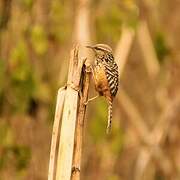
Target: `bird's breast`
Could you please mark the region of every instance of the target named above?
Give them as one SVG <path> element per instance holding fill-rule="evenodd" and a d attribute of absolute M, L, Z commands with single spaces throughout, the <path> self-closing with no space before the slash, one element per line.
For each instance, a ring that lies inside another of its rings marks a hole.
<path fill-rule="evenodd" d="M 98 91 L 100 95 L 102 95 L 106 97 L 111 97 L 110 90 L 106 74 L 104 65 L 100 63 L 94 67 L 94 73 L 95 87 L 97 91 Z"/>

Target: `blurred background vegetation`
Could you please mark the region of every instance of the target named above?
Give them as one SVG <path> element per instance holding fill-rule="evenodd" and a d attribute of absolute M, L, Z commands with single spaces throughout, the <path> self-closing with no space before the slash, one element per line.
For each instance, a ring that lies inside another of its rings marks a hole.
<path fill-rule="evenodd" d="M 178 101 L 180 93 L 180 55 L 179 51 L 180 43 L 180 2 L 176 0 L 110 0 L 88 0 L 89 16 L 89 27 L 92 43 L 107 43 L 115 50 L 123 32 L 123 27 L 131 28 L 135 34 L 121 80 L 119 93 L 114 105 L 112 133 L 108 138 L 105 134 L 107 115 L 107 105 L 103 98 L 99 98 L 88 106 L 88 114 L 86 120 L 85 138 L 83 154 L 82 179 L 87 180 L 95 179 L 102 180 L 126 180 L 139 179 L 149 180 L 180 179 L 180 160 L 179 156 L 180 150 L 180 124 L 179 119 L 180 111 L 178 112 L 180 101 Z M 78 10 L 79 0 L 0 0 L 0 180 L 12 180 L 16 179 L 31 180 L 42 180 L 47 179 L 48 166 L 52 127 L 55 108 L 56 96 L 59 87 L 63 86 L 66 82 L 69 53 L 74 41 L 74 27 L 76 14 Z M 146 46 L 149 39 L 144 39 L 138 44 L 138 40 L 142 37 L 138 30 L 141 22 L 146 22 L 153 48 L 152 53 Z M 149 73 L 145 59 L 155 51 L 156 63 L 159 69 L 155 77 Z M 153 131 L 158 123 L 160 128 L 156 130 L 155 137 L 146 135 Z M 161 140 L 157 145 L 156 140 L 163 134 Z M 146 138 L 150 138 L 149 142 L 144 142 Z M 141 124 L 136 124 L 141 118 Z M 148 51 L 144 52 L 143 46 Z M 126 90 L 126 96 L 122 96 Z M 145 128 L 140 125 L 145 124 Z"/>

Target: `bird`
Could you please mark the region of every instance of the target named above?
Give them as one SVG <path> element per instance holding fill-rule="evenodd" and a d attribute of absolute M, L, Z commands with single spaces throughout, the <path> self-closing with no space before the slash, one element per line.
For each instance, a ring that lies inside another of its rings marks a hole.
<path fill-rule="evenodd" d="M 94 51 L 95 55 L 95 59 L 93 64 L 91 67 L 93 77 L 95 86 L 95 90 L 100 94 L 97 96 L 104 96 L 106 99 L 108 103 L 108 122 L 106 131 L 107 135 L 111 130 L 112 118 L 113 101 L 117 93 L 119 84 L 119 79 L 118 66 L 114 59 L 112 49 L 109 45 L 105 44 L 97 44 L 90 46 L 86 46 L 86 47 L 91 49 Z"/>

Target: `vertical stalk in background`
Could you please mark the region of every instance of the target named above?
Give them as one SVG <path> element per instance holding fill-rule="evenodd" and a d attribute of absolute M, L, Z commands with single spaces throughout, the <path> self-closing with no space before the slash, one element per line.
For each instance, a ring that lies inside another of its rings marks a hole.
<path fill-rule="evenodd" d="M 143 59 L 145 63 L 146 67 L 148 73 L 151 78 L 156 77 L 159 72 L 160 68 L 159 62 L 155 51 L 154 47 L 146 21 L 141 20 L 138 27 L 137 34 L 138 41 L 142 51 L 144 57 Z"/>
<path fill-rule="evenodd" d="M 71 175 L 72 180 L 78 180 L 80 179 L 81 161 L 82 152 L 83 140 L 84 117 L 85 117 L 86 106 L 84 104 L 88 98 L 90 75 L 88 72 L 82 72 L 85 73 L 81 76 L 84 77 L 84 78 L 82 86 L 82 95 L 80 99 L 80 103 L 78 113 L 76 130 L 75 141 L 74 151 L 73 162 L 73 166 L 72 177 Z M 74 36 L 75 42 L 83 46 L 89 44 L 90 42 L 90 27 L 89 23 L 90 11 L 89 6 L 90 0 L 76 0 L 77 4 L 76 9 L 75 23 L 74 30 Z M 83 57 L 87 57 L 89 58 L 85 61 L 88 67 L 90 63 L 90 59 L 88 53 L 89 52 L 86 48 L 82 48 L 82 51 L 80 51 L 80 56 Z"/>
<path fill-rule="evenodd" d="M 129 55 L 132 45 L 132 44 L 134 40 L 135 34 L 134 29 L 130 28 L 131 27 L 126 27 L 124 26 L 122 30 L 122 34 L 121 37 L 118 42 L 115 50 L 115 59 L 117 63 L 119 68 L 120 76 L 120 78 L 125 68 L 126 62 L 127 64 L 128 56 Z"/>
<path fill-rule="evenodd" d="M 90 43 L 90 25 L 89 21 L 90 13 L 89 6 L 90 0 L 76 0 L 76 13 L 75 18 L 74 33 L 74 37 L 73 37 L 76 43 L 80 44 L 80 46 L 84 46 Z M 83 48 L 81 52 L 80 50 L 80 56 L 83 57 L 87 57 L 87 55 L 89 51 L 85 48 Z"/>

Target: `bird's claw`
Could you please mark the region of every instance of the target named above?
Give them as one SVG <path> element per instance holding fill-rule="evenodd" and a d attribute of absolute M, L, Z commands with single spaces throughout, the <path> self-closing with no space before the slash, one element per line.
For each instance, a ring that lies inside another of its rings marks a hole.
<path fill-rule="evenodd" d="M 72 173 L 80 172 L 80 167 L 73 166 L 72 169 Z"/>

